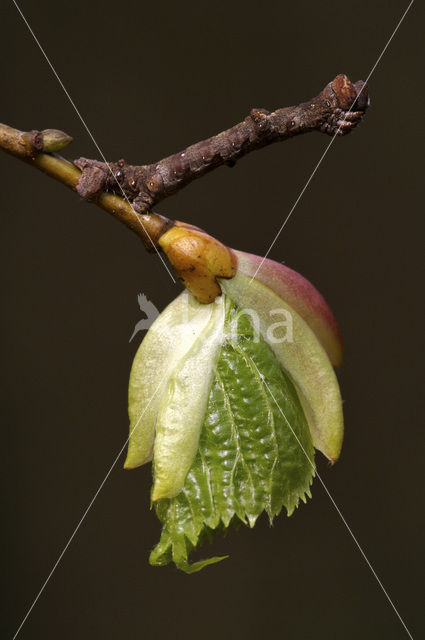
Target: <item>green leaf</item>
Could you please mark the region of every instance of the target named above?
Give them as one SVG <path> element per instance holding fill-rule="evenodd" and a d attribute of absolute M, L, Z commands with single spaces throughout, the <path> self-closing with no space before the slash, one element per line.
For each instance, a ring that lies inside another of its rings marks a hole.
<path fill-rule="evenodd" d="M 189 292 L 184 291 L 159 315 L 147 333 L 138 350 L 131 369 L 129 385 L 129 409 L 130 425 L 129 446 L 124 468 L 131 469 L 152 460 L 159 408 L 171 376 L 180 362 L 185 360 L 187 354 L 209 324 L 215 305 L 201 305 Z"/>
<path fill-rule="evenodd" d="M 305 502 L 314 474 L 314 451 L 308 426 L 293 383 L 282 369 L 271 348 L 255 331 L 250 321 L 228 297 L 225 327 L 226 339 L 221 349 L 216 366 L 201 432 L 198 451 L 180 492 L 175 498 L 159 500 L 154 507 L 163 526 L 160 541 L 150 556 L 150 564 L 163 566 L 171 562 L 187 573 L 198 571 L 206 565 L 220 561 L 223 557 L 215 557 L 192 564 L 188 564 L 188 555 L 215 531 L 224 529 L 240 522 L 254 526 L 256 519 L 265 510 L 271 522 L 284 506 L 289 516 L 298 505 L 300 497 Z"/>
<path fill-rule="evenodd" d="M 337 378 L 329 358 L 313 331 L 298 313 L 284 300 L 277 295 L 267 286 L 256 280 L 237 273 L 235 277 L 221 282 L 224 290 L 241 308 L 254 310 L 259 333 L 267 340 L 280 364 L 288 373 L 295 385 L 308 422 L 314 446 L 333 462 L 338 458 L 341 450 L 343 437 L 343 414 L 341 396 Z M 279 316 L 283 312 L 286 322 L 273 324 L 273 317 L 276 312 Z M 287 333 L 288 323 L 291 328 L 289 338 Z"/>
<path fill-rule="evenodd" d="M 154 448 L 155 481 L 152 490 L 152 500 L 156 501 L 162 498 L 173 498 L 180 492 L 197 452 L 202 425 L 206 411 L 214 367 L 219 354 L 223 338 L 223 331 L 225 319 L 225 300 L 221 296 L 217 301 L 209 305 L 210 316 L 207 323 L 193 340 L 191 345 L 172 371 L 158 409 L 156 420 L 156 434 Z"/>

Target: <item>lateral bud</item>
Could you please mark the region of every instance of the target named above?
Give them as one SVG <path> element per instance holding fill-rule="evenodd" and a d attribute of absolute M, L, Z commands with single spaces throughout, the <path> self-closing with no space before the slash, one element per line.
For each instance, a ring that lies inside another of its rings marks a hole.
<path fill-rule="evenodd" d="M 61 150 L 70 144 L 73 140 L 73 138 L 67 134 L 59 130 L 53 129 L 47 129 L 42 131 L 41 130 L 42 146 L 42 151 L 49 153 L 57 152 Z"/>

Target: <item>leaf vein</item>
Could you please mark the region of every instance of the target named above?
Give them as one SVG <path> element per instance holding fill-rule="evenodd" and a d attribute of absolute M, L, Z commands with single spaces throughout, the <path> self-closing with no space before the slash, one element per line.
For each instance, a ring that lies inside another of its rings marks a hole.
<path fill-rule="evenodd" d="M 273 482 L 274 471 L 279 458 L 279 453 L 273 408 L 269 396 L 265 390 L 264 385 L 258 371 L 258 369 L 250 356 L 241 348 L 237 342 L 232 341 L 231 343 L 233 348 L 237 351 L 244 360 L 252 372 L 264 399 L 268 415 L 268 422 L 271 429 L 274 452 L 274 458 L 270 472 L 269 485 L 269 494 L 267 498 L 270 508 L 272 504 Z"/>
<path fill-rule="evenodd" d="M 242 451 L 239 434 L 233 411 L 231 407 L 230 399 L 222 379 L 218 371 L 217 372 L 217 380 L 223 394 L 225 404 L 230 418 L 231 426 L 237 452 L 231 475 L 231 481 L 232 493 L 235 499 L 233 477 L 237 464 L 240 459 L 246 470 L 250 480 L 251 496 L 254 503 L 255 501 L 255 490 L 251 471 L 247 462 L 246 461 Z"/>

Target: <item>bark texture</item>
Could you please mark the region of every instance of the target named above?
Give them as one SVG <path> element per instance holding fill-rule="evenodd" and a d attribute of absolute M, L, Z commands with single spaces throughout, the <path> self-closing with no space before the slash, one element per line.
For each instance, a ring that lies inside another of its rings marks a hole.
<path fill-rule="evenodd" d="M 126 164 L 124 160 L 107 164 L 96 160 L 81 158 L 74 162 L 83 172 L 77 188 L 78 193 L 85 199 L 95 199 L 105 190 L 120 194 L 124 193 L 138 213 L 147 213 L 157 203 L 176 192 L 194 180 L 222 165 L 234 166 L 237 161 L 248 153 L 272 143 L 278 142 L 311 131 L 318 131 L 331 135 L 345 135 L 351 132 L 362 119 L 369 104 L 367 89 L 362 80 L 353 84 L 346 75 L 338 75 L 318 96 L 304 103 L 270 112 L 265 109 L 253 109 L 243 121 L 217 135 L 192 145 L 177 153 L 152 164 L 139 166 Z"/>

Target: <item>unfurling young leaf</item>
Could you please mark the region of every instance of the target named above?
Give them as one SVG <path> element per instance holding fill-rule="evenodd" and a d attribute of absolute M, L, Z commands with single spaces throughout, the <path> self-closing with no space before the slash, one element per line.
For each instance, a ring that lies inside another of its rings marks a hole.
<path fill-rule="evenodd" d="M 314 446 L 334 462 L 340 453 L 343 431 L 342 406 L 338 385 L 329 356 L 339 361 L 341 348 L 339 333 L 332 314 L 320 294 L 302 276 L 272 261 L 266 261 L 263 277 L 252 279 L 258 264 L 258 257 L 237 252 L 239 271 L 233 278 L 219 282 L 224 293 L 209 305 L 200 304 L 190 292 L 184 292 L 157 318 L 139 348 L 131 372 L 129 393 L 130 437 L 126 468 L 133 468 L 153 459 L 154 481 L 151 498 L 163 527 L 160 541 L 149 557 L 152 565 L 172 563 L 189 574 L 222 559 L 215 557 L 190 564 L 187 556 L 211 533 L 239 523 L 253 525 L 264 510 L 271 521 L 284 507 L 289 516 L 301 500 L 306 501 L 314 473 Z M 280 323 L 282 313 L 287 320 Z"/>
<path fill-rule="evenodd" d="M 112 164 L 83 158 L 70 163 L 54 155 L 72 140 L 66 133 L 51 129 L 25 132 L 0 124 L 0 147 L 76 190 L 81 197 L 98 203 L 141 237 L 147 249 L 164 252 L 177 276 L 187 289 L 155 320 L 135 356 L 129 383 L 130 436 L 125 468 L 131 469 L 152 461 L 153 479 L 151 498 L 163 527 L 160 541 L 149 557 L 153 565 L 172 563 L 190 574 L 222 558 L 213 558 L 189 564 L 188 556 L 211 532 L 244 522 L 252 527 L 263 510 L 271 521 L 284 507 L 289 516 L 301 500 L 306 500 L 315 471 L 314 448 L 320 450 L 332 463 L 339 458 L 343 436 L 342 402 L 334 369 L 342 360 L 342 344 L 336 320 L 321 294 L 305 278 L 280 263 L 232 249 L 194 225 L 155 214 L 152 206 L 217 166 L 235 163 L 240 156 L 266 145 L 314 129 L 333 135 L 349 133 L 361 120 L 370 102 L 363 81 L 352 84 L 346 75 L 338 75 L 313 101 L 271 112 L 254 108 L 244 122 L 152 165 L 130 166 L 122 160 Z"/>
<path fill-rule="evenodd" d="M 254 526 L 256 519 L 265 509 L 271 521 L 285 506 L 289 516 L 308 492 L 314 472 L 313 465 L 314 453 L 309 430 L 293 384 L 283 371 L 269 346 L 256 334 L 248 316 L 242 312 L 228 299 L 225 329 L 226 333 L 215 370 L 197 453 L 180 493 L 174 498 L 160 500 L 156 505 L 157 514 L 163 525 L 160 542 L 149 557 L 152 565 L 163 565 L 173 561 L 179 568 L 189 572 L 198 571 L 206 565 L 223 559 L 213 558 L 189 565 L 187 561 L 188 554 L 210 531 L 238 521 Z"/>

